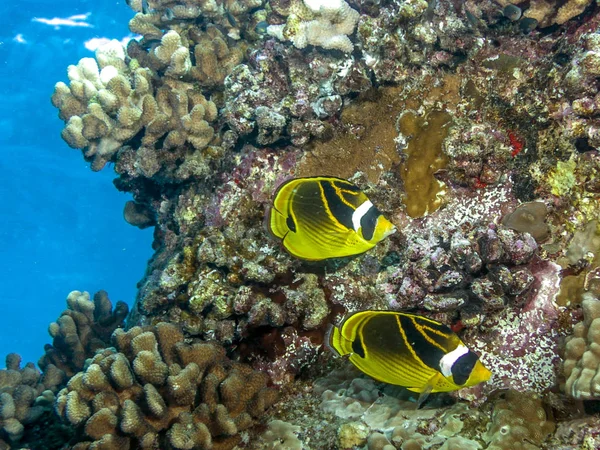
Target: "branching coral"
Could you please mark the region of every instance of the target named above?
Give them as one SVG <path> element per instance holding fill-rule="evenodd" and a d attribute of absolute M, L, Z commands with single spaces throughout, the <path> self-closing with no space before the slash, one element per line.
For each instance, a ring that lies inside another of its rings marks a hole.
<path fill-rule="evenodd" d="M 52 364 L 46 366 L 43 375 L 38 371 L 32 363 L 27 363 L 24 367 L 20 367 L 21 359 L 19 355 L 9 354 L 6 359 L 6 369 L 0 370 L 0 448 L 4 448 L 5 440 L 10 444 L 17 445 L 24 435 L 25 427 L 34 424 L 42 415 L 51 411 L 56 393 L 65 380 L 65 373 Z"/>
<path fill-rule="evenodd" d="M 56 409 L 59 415 L 82 433 L 81 441 L 73 448 L 82 449 L 110 445 L 125 448 L 232 449 L 242 440 L 241 432 L 248 429 L 274 401 L 277 395 L 276 391 L 266 388 L 267 376 L 254 371 L 248 366 L 231 361 L 225 357 L 223 348 L 217 344 L 203 342 L 185 343 L 183 335 L 174 324 L 161 323 L 151 328 L 134 327 L 127 332 L 118 331 L 112 336 L 116 349 L 107 349 L 97 354 L 84 371 L 75 375 L 58 395 Z"/>
<path fill-rule="evenodd" d="M 53 345 L 46 345 L 45 354 L 40 360 L 38 364 L 44 371 L 53 364 L 66 374 L 68 378 L 83 369 L 86 359 L 92 357 L 97 350 L 108 346 L 113 331 L 123 325 L 128 312 L 128 304 L 118 301 L 114 309 L 105 291 L 96 292 L 92 301 L 87 292 L 72 291 L 67 298 L 67 308 L 61 315 L 56 322 L 50 323 L 49 332 L 53 339 Z"/>
<path fill-rule="evenodd" d="M 75 66 L 69 66 L 68 73 L 70 85 L 60 82 L 56 84 L 52 100 L 53 105 L 60 110 L 59 117 L 68 123 L 62 133 L 63 139 L 73 148 L 85 149 L 86 158 L 93 160 L 92 168 L 99 171 L 112 158 L 123 144 L 131 139 L 150 123 L 156 111 L 156 103 L 152 95 L 153 91 L 152 72 L 148 69 L 137 67 L 135 63 L 126 64 L 124 49 L 116 40 L 96 52 L 96 59 L 84 58 Z"/>
<path fill-rule="evenodd" d="M 227 35 L 233 39 L 239 40 L 242 33 L 252 36 L 252 29 L 257 17 L 263 16 L 262 0 L 202 0 L 198 1 L 188 0 L 183 1 L 171 0 L 149 0 L 145 9 L 142 0 L 133 0 L 127 3 L 137 14 L 129 21 L 129 27 L 132 32 L 143 35 L 146 39 L 159 38 L 163 34 L 160 30 L 170 27 L 184 27 L 199 18 L 208 19 L 227 31 Z"/>
<path fill-rule="evenodd" d="M 131 44 L 131 53 L 137 56 L 150 67 L 141 67 L 138 59 L 126 58 L 122 45 L 115 41 L 97 51 L 96 60 L 89 58 L 82 59 L 77 66 L 69 66 L 70 85 L 58 82 L 51 102 L 60 110 L 59 116 L 68 123 L 61 135 L 71 147 L 84 149 L 85 157 L 92 160 L 92 169 L 101 170 L 107 162 L 117 159 L 117 152 L 130 142 L 139 147 L 140 155 L 154 151 L 156 146 L 169 150 L 190 143 L 193 150 L 201 150 L 208 146 L 214 135 L 214 127 L 210 124 L 216 120 L 217 112 L 215 104 L 204 96 L 194 83 L 179 80 L 190 72 L 189 81 L 199 77 L 208 83 L 221 81 L 230 66 L 242 59 L 239 52 L 232 54 L 226 44 L 219 54 L 225 65 L 210 68 L 209 61 L 199 66 L 192 64 L 188 40 L 183 41 L 181 36 L 173 29 L 163 36 L 160 44 L 149 54 L 137 44 Z M 198 37 L 213 43 L 218 41 L 218 32 L 205 35 L 199 32 Z M 149 169 L 147 164 L 140 164 L 140 171 L 149 178 L 159 170 Z M 160 83 L 156 83 L 156 71 L 164 71 L 165 79 Z"/>

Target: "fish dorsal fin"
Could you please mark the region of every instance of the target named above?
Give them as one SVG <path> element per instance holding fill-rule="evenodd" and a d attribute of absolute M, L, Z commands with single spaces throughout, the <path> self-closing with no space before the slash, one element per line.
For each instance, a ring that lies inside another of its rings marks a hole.
<path fill-rule="evenodd" d="M 329 323 L 326 330 L 324 342 L 326 347 L 335 355 L 339 357 L 342 356 L 338 350 L 332 345 L 332 341 L 335 332 L 339 333 L 339 328 L 337 331 L 336 328 L 333 324 Z"/>

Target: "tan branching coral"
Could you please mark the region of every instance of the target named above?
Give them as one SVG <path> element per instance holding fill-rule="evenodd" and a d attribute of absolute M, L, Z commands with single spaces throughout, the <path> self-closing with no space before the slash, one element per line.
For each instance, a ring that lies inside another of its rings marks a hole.
<path fill-rule="evenodd" d="M 582 304 L 584 319 L 573 327 L 573 335 L 567 338 L 563 368 L 563 372 L 566 379 L 564 390 L 572 397 L 580 399 L 600 399 L 600 299 L 591 290 L 583 294 Z"/>
<path fill-rule="evenodd" d="M 243 61 L 243 45 L 228 46 L 226 37 L 214 26 L 207 26 L 206 32 L 202 33 L 196 32 L 190 33 L 192 39 L 195 44 L 194 49 L 195 65 L 191 68 L 190 73 L 191 77 L 199 82 L 204 86 L 215 86 L 222 85 L 225 78 L 235 67 Z"/>
<path fill-rule="evenodd" d="M 267 29 L 267 33 L 283 41 L 291 41 L 295 47 L 301 49 L 309 45 L 319 46 L 328 49 L 336 49 L 348 53 L 352 52 L 354 46 L 348 36 L 353 33 L 359 18 L 359 13 L 353 9 L 343 0 L 326 1 L 318 0 L 297 0 L 290 2 L 296 6 L 288 8 L 293 11 L 287 17 L 286 23 L 279 25 L 270 25 Z"/>
<path fill-rule="evenodd" d="M 84 155 L 92 161 L 92 169 L 101 170 L 124 143 L 130 140 L 152 120 L 157 105 L 153 98 L 152 71 L 139 67 L 132 60 L 127 65 L 123 47 L 115 40 L 108 45 L 103 47 L 96 52 L 96 58 L 82 58 L 76 66 L 71 65 L 68 70 L 69 86 L 62 82 L 57 83 L 52 98 L 53 105 L 59 109 L 59 117 L 68 123 L 62 133 L 63 139 L 73 148 L 85 149 Z"/>
<path fill-rule="evenodd" d="M 181 146 L 188 142 L 196 149 L 201 149 L 207 146 L 214 136 L 214 129 L 208 124 L 217 118 L 217 109 L 214 103 L 206 99 L 203 94 L 195 89 L 193 84 L 166 78 L 165 85 L 159 88 L 156 93 L 156 101 L 157 109 L 153 118 L 147 126 L 145 135 L 142 139 L 142 145 L 150 149 L 156 141 L 166 134 L 162 148 L 169 149 Z"/>
<path fill-rule="evenodd" d="M 56 366 L 69 377 L 83 369 L 86 359 L 92 357 L 97 350 L 107 347 L 110 341 L 110 337 L 115 329 L 122 326 L 128 313 L 128 306 L 123 302 L 118 301 L 114 309 L 105 291 L 96 292 L 92 301 L 88 292 L 72 291 L 67 298 L 67 308 L 56 321 L 50 324 L 49 332 L 53 339 L 53 345 L 45 345 L 45 355 L 37 362 L 42 370 L 47 371 L 50 366 Z"/>
<path fill-rule="evenodd" d="M 55 409 L 64 420 L 81 430 L 84 436 L 75 449 L 106 448 L 117 445 L 123 448 L 231 449 L 242 440 L 241 432 L 248 429 L 275 400 L 277 392 L 266 387 L 267 376 L 253 370 L 248 366 L 228 360 L 221 345 L 206 342 L 186 343 L 180 330 L 174 325 L 160 322 L 156 327 L 146 328 L 135 327 L 127 332 L 118 329 L 112 336 L 116 349 L 106 349 L 95 356 L 85 371 L 74 376 L 58 396 Z"/>
<path fill-rule="evenodd" d="M 180 36 L 175 30 L 170 30 L 161 38 L 161 44 L 154 49 L 154 53 L 156 56 L 167 68 L 165 75 L 176 77 L 186 75 L 192 66 L 190 54 L 188 47 L 182 45 L 182 41 Z"/>
<path fill-rule="evenodd" d="M 248 16 L 256 15 L 258 9 L 263 5 L 263 0 L 187 0 L 183 1 L 173 0 L 149 0 L 145 9 L 141 0 L 131 0 L 128 4 L 137 14 L 129 21 L 129 27 L 132 32 L 140 34 L 147 39 L 158 39 L 162 34 L 160 30 L 171 27 L 175 24 L 182 26 L 199 18 L 209 19 L 211 23 L 217 24 L 226 31 L 228 36 L 236 40 L 240 39 L 242 31 L 246 32 L 246 36 L 250 34 L 253 27 L 253 20 Z"/>
<path fill-rule="evenodd" d="M 179 34 L 172 30 L 163 35 L 160 44 L 149 55 L 135 46 L 131 47 L 142 52 L 148 63 L 153 69 L 142 67 L 137 59 L 126 58 L 123 47 L 116 41 L 96 51 L 96 59 L 84 58 L 75 66 L 70 66 L 68 73 L 70 85 L 60 82 L 56 84 L 51 103 L 60 110 L 59 117 L 67 122 L 61 136 L 71 147 L 83 149 L 85 157 L 92 161 L 92 170 L 101 170 L 108 161 L 114 160 L 118 151 L 136 138 L 141 138 L 140 151 L 152 150 L 166 134 L 162 147 L 169 149 L 182 146 L 187 142 L 195 149 L 204 149 L 214 137 L 214 130 L 210 123 L 215 121 L 218 112 L 213 101 L 207 100 L 195 84 L 179 80 L 194 68 L 194 75 L 199 76 L 199 66 L 192 66 L 188 40 L 184 42 Z M 160 86 L 156 87 L 155 70 L 164 71 L 165 76 Z M 227 52 L 221 52 L 224 59 L 231 53 L 226 45 Z M 234 63 L 242 56 L 238 55 L 229 62 Z M 150 171 L 150 177 L 158 170 Z M 223 71 L 217 79 L 225 76 Z"/>
<path fill-rule="evenodd" d="M 46 412 L 51 411 L 56 392 L 65 379 L 65 373 L 52 364 L 47 365 L 43 374 L 38 371 L 32 363 L 28 363 L 21 368 L 21 357 L 16 354 L 9 354 L 6 359 L 6 369 L 0 370 L 0 448 L 9 448 L 2 445 L 7 443 L 15 444 L 20 441 L 24 434 L 26 425 L 34 423 Z"/>

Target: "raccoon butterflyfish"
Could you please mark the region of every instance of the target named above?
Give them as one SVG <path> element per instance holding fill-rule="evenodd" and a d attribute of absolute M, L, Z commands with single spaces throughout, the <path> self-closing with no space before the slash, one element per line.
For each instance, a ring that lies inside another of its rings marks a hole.
<path fill-rule="evenodd" d="M 370 249 L 387 236 L 395 232 L 395 226 L 386 219 L 357 186 L 345 180 L 332 177 L 310 177 L 292 179 L 282 184 L 276 191 L 273 205 L 269 212 L 268 221 L 269 229 L 276 237 L 280 238 L 285 249 L 294 256 L 306 260 L 319 260 L 343 257 L 359 254 Z"/>
<path fill-rule="evenodd" d="M 339 327 L 333 327 L 329 333 L 329 344 L 333 351 L 339 355 L 349 355 L 349 360 L 361 371 L 379 381 L 404 387 L 411 391 L 427 395 L 430 392 L 448 392 L 475 385 L 488 380 L 492 374 L 479 360 L 478 356 L 466 347 L 459 337 L 445 325 L 425 317 L 407 313 L 388 311 L 361 311 L 353 314 L 346 318 Z"/>

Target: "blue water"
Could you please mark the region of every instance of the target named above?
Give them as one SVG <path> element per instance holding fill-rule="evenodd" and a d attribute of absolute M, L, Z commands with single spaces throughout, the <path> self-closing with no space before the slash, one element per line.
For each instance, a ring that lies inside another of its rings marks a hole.
<path fill-rule="evenodd" d="M 36 362 L 43 353 L 43 345 L 51 341 L 47 333 L 48 324 L 56 319 L 64 308 L 66 295 L 73 290 L 95 291 L 105 288 L 113 301 L 124 300 L 131 306 L 135 297 L 137 281 L 143 276 L 146 263 L 151 254 L 152 228 L 141 231 L 127 224 L 122 217 L 123 206 L 130 196 L 117 191 L 112 184 L 113 170 L 108 166 L 100 173 L 92 172 L 79 151 L 70 148 L 59 138 L 63 125 L 49 99 L 56 81 L 67 81 L 66 67 L 94 54 L 84 44 L 92 38 L 124 38 L 128 33 L 127 23 L 133 13 L 123 1 L 98 0 L 90 1 L 22 0 L 18 2 L 1 2 L 0 9 L 3 25 L 0 31 L 0 262 L 0 360 L 9 352 L 21 353 L 24 360 Z M 52 26 L 43 21 L 87 14 L 73 21 L 91 26 Z"/>

